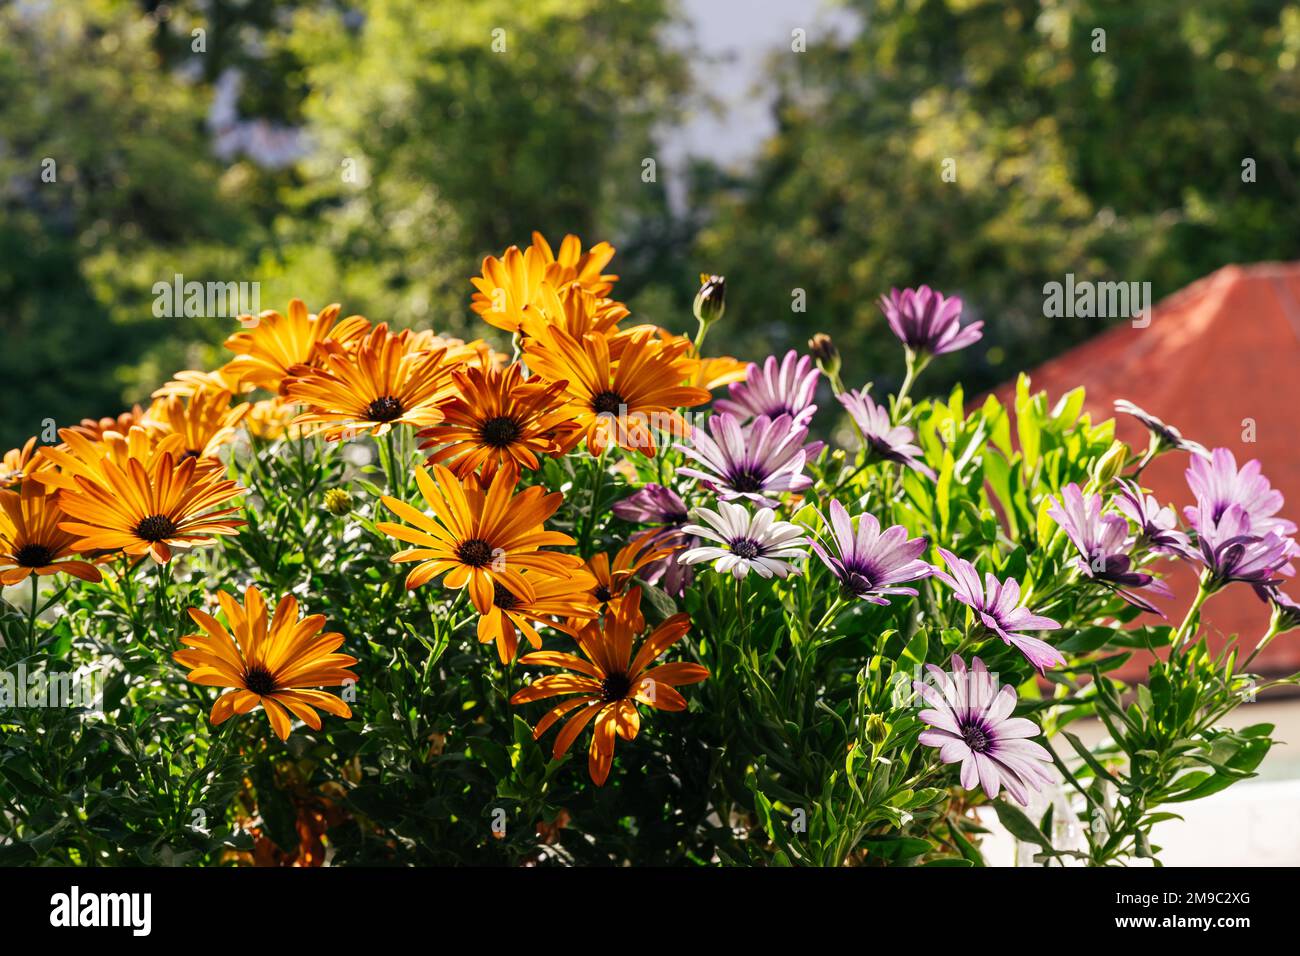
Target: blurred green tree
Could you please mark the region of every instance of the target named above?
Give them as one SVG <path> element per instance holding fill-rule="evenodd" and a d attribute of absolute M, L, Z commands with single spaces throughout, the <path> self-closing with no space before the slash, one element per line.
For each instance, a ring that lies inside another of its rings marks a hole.
<path fill-rule="evenodd" d="M 728 274 L 729 315 L 750 339 L 745 353 L 799 345 L 817 329 L 832 332 L 845 356 L 847 381 L 897 383 L 902 365 L 875 300 L 890 288 L 927 283 L 965 299 L 968 313 L 988 321 L 982 346 L 939 363 L 922 382 L 936 390 L 961 377 L 969 387 L 988 386 L 1102 328 L 1096 320 L 1043 318 L 1043 284 L 1073 272 L 1079 279 L 1151 281 L 1156 299 L 1229 262 L 1295 257 L 1300 251 L 1300 194 L 1297 189 L 1300 9 L 1295 3 L 1227 0 L 1188 4 L 1172 0 L 850 0 L 862 27 L 853 37 L 811 42 L 806 53 L 777 53 L 770 64 L 779 130 L 763 151 L 754 174 L 712 195 L 716 213 L 697 239 L 700 268 Z M 807 313 L 790 310 L 795 289 L 806 293 Z M 1256 181 L 1242 181 L 1246 159 L 1254 159 Z"/>

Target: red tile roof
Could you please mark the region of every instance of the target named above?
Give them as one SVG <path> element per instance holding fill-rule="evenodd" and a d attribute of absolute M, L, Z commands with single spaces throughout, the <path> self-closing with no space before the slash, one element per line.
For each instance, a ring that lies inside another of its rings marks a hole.
<path fill-rule="evenodd" d="M 1097 321 L 1122 323 L 1030 372 L 1032 391 L 1047 390 L 1052 401 L 1069 389 L 1083 384 L 1094 421 L 1117 418 L 1117 436 L 1137 451 L 1146 447 L 1146 431 L 1134 418 L 1113 412 L 1114 399 L 1128 399 L 1208 447 L 1224 446 L 1233 451 L 1239 465 L 1258 457 L 1267 478 L 1287 497 L 1282 515 L 1300 520 L 1300 311 L 1300 263 L 1225 267 L 1158 303 L 1147 328 L 1136 328 L 1127 320 L 1061 319 L 1070 322 Z M 1235 584 L 1209 600 L 1202 617 L 1220 645 L 1235 632 L 1249 649 L 1268 626 L 1269 611 L 1248 586 Z M 1187 455 L 1171 452 L 1155 461 L 1142 477 L 1161 503 L 1191 504 L 1191 496 L 1184 479 Z M 1258 662 L 1267 673 L 1300 670 L 1300 631 L 1279 637 Z M 1193 570 L 1180 562 L 1167 577 L 1177 596 L 1165 609 L 1173 622 L 1179 621 L 1196 588 Z M 1011 383 L 994 390 L 1000 400 L 1010 405 L 1015 386 Z M 1283 589 L 1300 599 L 1299 583 Z"/>

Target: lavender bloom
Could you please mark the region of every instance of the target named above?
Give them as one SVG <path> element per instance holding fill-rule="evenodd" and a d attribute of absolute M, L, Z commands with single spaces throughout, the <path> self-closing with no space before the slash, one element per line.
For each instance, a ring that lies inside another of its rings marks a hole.
<path fill-rule="evenodd" d="M 613 505 L 612 512 L 621 520 L 655 526 L 645 533 L 654 547 L 675 547 L 678 552 L 699 545 L 699 538 L 681 533 L 681 528 L 689 518 L 688 509 L 680 497 L 671 489 L 652 483 Z M 645 583 L 660 586 L 671 596 L 681 597 L 694 578 L 693 568 L 678 562 L 678 553 L 652 560 L 642 567 L 639 576 Z"/>
<path fill-rule="evenodd" d="M 719 501 L 717 511 L 698 507 L 690 515 L 699 523 L 686 525 L 683 531 L 717 543 L 687 550 L 679 556 L 679 562 L 688 565 L 712 560 L 716 570 L 722 573 L 730 572 L 738 579 L 745 577 L 751 569 L 764 578 L 775 576 L 784 578 L 794 570 L 790 563 L 792 559 L 806 558 L 809 540 L 800 526 L 776 519 L 773 510 L 764 507 L 751 516 L 742 505 Z"/>
<path fill-rule="evenodd" d="M 922 284 L 918 289 L 892 290 L 889 297 L 881 297 L 880 304 L 892 330 L 911 352 L 917 355 L 934 356 L 966 348 L 981 338 L 983 322 L 976 322 L 964 327 L 959 322 L 963 301 L 957 297 L 946 297 Z"/>
<path fill-rule="evenodd" d="M 1290 562 L 1300 551 L 1291 536 L 1297 528 L 1291 521 L 1275 516 L 1285 499 L 1260 472 L 1259 461 L 1251 460 L 1238 471 L 1234 455 L 1228 449 L 1215 448 L 1209 459 L 1194 459 L 1185 474 L 1198 503 L 1185 509 L 1185 516 L 1196 533 L 1200 559 L 1210 571 L 1209 587 L 1216 590 L 1235 580 L 1265 586 L 1277 583 L 1276 574 L 1294 575 Z"/>
<path fill-rule="evenodd" d="M 1052 762 L 1049 752 L 1029 738 L 1039 735 L 1040 729 L 1030 719 L 1010 717 L 1018 698 L 1011 685 L 999 685 L 978 657 L 973 658 L 970 672 L 958 656 L 951 657 L 952 673 L 947 673 L 933 665 L 926 665 L 931 680 L 914 682 L 914 689 L 930 707 L 921 711 L 918 717 L 932 729 L 922 732 L 917 740 L 924 745 L 939 748 L 939 759 L 946 764 L 961 762 L 960 781 L 968 791 L 979 785 L 990 800 L 996 798 L 1002 786 L 1015 801 L 1027 807 L 1030 790 L 1040 790 L 1053 779 L 1043 765 Z"/>
<path fill-rule="evenodd" d="M 1158 450 L 1173 449 L 1187 451 L 1202 457 L 1209 457 L 1209 451 L 1199 443 L 1183 437 L 1178 429 L 1130 402 L 1126 400 L 1121 399 L 1114 402 L 1115 410 L 1135 417 L 1148 429 Z"/>
<path fill-rule="evenodd" d="M 623 520 L 635 523 L 677 527 L 685 523 L 689 516 L 687 507 L 680 497 L 670 488 L 651 483 L 626 498 L 614 504 L 612 510 L 615 516 Z"/>
<path fill-rule="evenodd" d="M 1019 632 L 1027 629 L 1040 630 L 1058 629 L 1061 625 L 1052 619 L 1035 614 L 1027 608 L 1020 606 L 1020 586 L 1013 578 L 1001 583 L 991 573 L 986 575 L 983 585 L 975 566 L 940 547 L 940 553 L 951 574 L 936 569 L 933 575 L 951 587 L 957 600 L 969 606 L 983 625 L 1009 645 L 1016 647 L 1040 672 L 1049 664 L 1057 666 L 1065 662 L 1064 656 L 1046 642 Z"/>
<path fill-rule="evenodd" d="M 1272 531 L 1280 535 L 1294 535 L 1297 526 L 1292 522 L 1275 516 L 1285 502 L 1281 492 L 1272 488 L 1267 478 L 1262 475 L 1259 461 L 1251 459 L 1238 471 L 1233 453 L 1227 448 L 1216 448 L 1207 459 L 1193 459 L 1185 473 L 1187 482 L 1197 500 L 1197 506 L 1185 508 L 1185 517 L 1198 534 L 1215 535 L 1216 526 L 1233 505 L 1241 505 L 1249 520 L 1251 529 L 1246 533 L 1262 534 Z"/>
<path fill-rule="evenodd" d="M 830 521 L 833 548 L 829 550 L 814 540 L 811 547 L 820 559 L 835 575 L 845 593 L 878 605 L 889 605 L 886 595 L 917 595 L 916 588 L 897 586 L 904 582 L 920 580 L 932 574 L 934 569 L 925 562 L 916 560 L 927 546 L 924 538 L 908 539 L 906 530 L 901 526 L 893 526 L 881 533 L 879 520 L 868 512 L 858 516 L 856 534 L 848 511 L 836 499 L 830 502 Z"/>
<path fill-rule="evenodd" d="M 778 364 L 775 356 L 768 356 L 761 368 L 756 363 L 750 363 L 746 379 L 729 385 L 729 399 L 720 399 L 715 402 L 717 411 L 731 414 L 744 421 L 752 417 L 764 416 L 774 419 L 788 414 L 797 426 L 807 425 L 814 415 L 817 405 L 813 404 L 819 373 L 809 356 L 799 356 L 791 349 Z M 809 457 L 813 457 L 816 452 L 809 451 Z"/>
<path fill-rule="evenodd" d="M 903 464 L 933 480 L 937 477 L 933 470 L 920 461 L 921 449 L 912 442 L 915 433 L 905 426 L 893 426 L 888 413 L 882 406 L 875 404 L 865 392 L 850 391 L 836 397 L 847 410 L 863 436 L 868 452 L 885 460 Z"/>
<path fill-rule="evenodd" d="M 1300 551 L 1293 539 L 1271 530 L 1261 534 L 1253 533 L 1251 517 L 1243 506 L 1235 504 L 1206 533 L 1198 533 L 1197 542 L 1201 559 L 1210 573 L 1209 590 L 1217 590 L 1236 580 L 1258 586 L 1270 586 L 1279 583 L 1278 574 L 1294 575 L 1290 562 Z"/>
<path fill-rule="evenodd" d="M 1102 499 L 1100 495 L 1084 496 L 1077 484 L 1072 482 L 1063 489 L 1061 504 L 1053 496 L 1048 513 L 1066 533 L 1080 555 L 1077 565 L 1085 575 L 1100 583 L 1110 586 L 1127 602 L 1146 611 L 1164 615 L 1136 591 L 1141 590 L 1164 597 L 1172 596 L 1170 589 L 1160 580 L 1147 573 L 1134 570 L 1130 554 L 1131 544 L 1128 521 L 1119 515 L 1102 515 Z"/>
<path fill-rule="evenodd" d="M 1189 537 L 1178 528 L 1177 516 L 1172 504 L 1161 507 L 1154 497 L 1147 494 L 1134 482 L 1123 479 L 1116 479 L 1122 493 L 1114 499 L 1115 506 L 1138 526 L 1140 536 L 1152 549 L 1185 558 L 1192 558 L 1194 554 Z"/>
<path fill-rule="evenodd" d="M 803 446 L 808 430 L 794 424 L 790 416 L 783 415 L 775 419 L 759 416 L 748 429 L 743 429 L 735 415 L 725 414 L 710 416 L 707 426 L 712 438 L 701 429 L 694 430 L 689 445 L 677 445 L 678 449 L 700 464 L 703 468 L 679 468 L 679 474 L 695 477 L 717 492 L 725 500 L 745 498 L 765 507 L 775 507 L 779 502 L 775 495 L 785 492 L 800 491 L 812 485 L 812 479 L 802 474 L 807 454 Z"/>

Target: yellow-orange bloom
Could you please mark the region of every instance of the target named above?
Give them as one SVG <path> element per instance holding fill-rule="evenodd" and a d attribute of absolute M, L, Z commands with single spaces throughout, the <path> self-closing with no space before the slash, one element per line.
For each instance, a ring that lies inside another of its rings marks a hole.
<path fill-rule="evenodd" d="M 32 436 L 21 448 L 16 448 L 6 452 L 0 459 L 0 488 L 6 488 L 17 487 L 35 465 L 38 460 L 35 451 L 36 438 Z"/>
<path fill-rule="evenodd" d="M 530 339 L 525 346 L 528 365 L 549 382 L 565 382 L 569 414 L 584 432 L 590 453 L 600 455 L 610 443 L 652 456 L 656 448 L 654 432 L 658 430 L 683 437 L 690 429 L 676 409 L 703 404 L 711 399 L 707 390 L 681 384 L 695 377 L 697 361 L 684 355 L 685 350 L 679 343 L 659 341 L 650 329 L 638 330 L 628 336 L 617 360 L 611 357 L 610 341 L 603 335 L 589 334 L 579 340 L 556 328 L 545 342 Z"/>
<path fill-rule="evenodd" d="M 316 731 L 323 726 L 316 708 L 344 718 L 351 716 L 350 708 L 337 696 L 314 688 L 342 685 L 357 678 L 347 668 L 357 663 L 354 657 L 336 652 L 345 638 L 338 632 L 321 633 L 327 619 L 319 614 L 299 619 L 298 603 L 292 595 L 284 595 L 270 620 L 262 593 L 252 585 L 246 591 L 243 605 L 224 591 L 217 593 L 229 630 L 202 609 L 192 608 L 187 612 L 203 632 L 182 637 L 186 649 L 173 653 L 174 660 L 190 669 L 186 679 L 198 685 L 232 688 L 218 697 L 210 712 L 210 722 L 218 726 L 234 714 L 244 714 L 261 705 L 276 735 L 283 741 L 289 736 L 294 716 Z"/>
<path fill-rule="evenodd" d="M 562 454 L 565 442 L 576 430 L 565 409 L 564 385 L 535 379 L 524 380 L 521 366 L 514 364 L 503 370 L 472 367 L 453 373 L 455 395 L 442 406 L 443 421 L 420 432 L 422 449 L 436 449 L 428 459 L 428 464 L 446 464 L 462 479 L 481 468 L 484 480 L 490 480 L 500 465 L 512 461 L 522 469 L 538 469 L 540 456 Z"/>
<path fill-rule="evenodd" d="M 149 470 L 163 454 L 170 454 L 174 460 L 184 457 L 184 437 L 177 434 L 165 434 L 159 429 L 133 424 L 122 433 L 108 429 L 93 438 L 78 428 L 61 429 L 58 434 L 63 441 L 60 446 L 43 446 L 37 454 L 44 464 L 32 472 L 31 478 L 53 489 L 78 490 L 77 477 L 99 484 L 106 484 L 105 465 L 111 463 L 124 470 L 133 458 Z M 214 470 L 205 466 L 204 471 Z"/>
<path fill-rule="evenodd" d="M 572 234 L 566 235 L 561 242 L 559 254 L 554 254 L 549 244 L 540 232 L 533 231 L 531 248 L 535 250 L 545 267 L 545 278 L 553 286 L 558 288 L 576 282 L 585 290 L 598 297 L 606 297 L 618 279 L 617 275 L 601 273 L 615 255 L 615 248 L 607 242 L 600 242 L 583 254 L 580 237 Z"/>
<path fill-rule="evenodd" d="M 536 725 L 533 736 L 537 739 L 562 717 L 575 711 L 556 737 L 552 753 L 556 760 L 566 752 L 585 727 L 595 721 L 587 762 L 591 779 L 599 786 L 606 781 L 612 764 L 616 736 L 629 741 L 636 737 L 640 726 L 638 702 L 665 711 L 683 711 L 687 703 L 674 687 L 700 682 L 710 677 L 707 669 L 697 663 L 679 662 L 650 666 L 691 629 L 688 615 L 680 613 L 668 618 L 647 636 L 633 657 L 633 644 L 646 626 L 640 610 L 640 589 L 633 589 L 624 599 L 611 606 L 602 623 L 592 622 L 581 628 L 575 638 L 584 657 L 556 651 L 531 652 L 520 658 L 521 663 L 561 668 L 563 672 L 542 677 L 511 696 L 511 704 L 520 704 L 561 695 L 575 695 L 554 706 Z"/>
<path fill-rule="evenodd" d="M 412 590 L 445 573 L 444 586 L 455 589 L 468 586 L 473 604 L 480 614 L 489 613 L 494 603 L 494 585 L 498 581 L 512 593 L 532 602 L 537 597 L 532 585 L 520 572 L 528 568 L 554 576 L 567 574 L 581 567 L 581 560 L 575 556 L 539 550 L 548 545 L 575 545 L 574 539 L 560 532 L 546 531 L 543 524 L 558 508 L 564 497 L 534 485 L 515 495 L 518 473 L 512 465 L 499 469 L 485 488 L 473 477 L 461 482 L 449 469 L 435 464 L 432 476 L 423 468 L 415 470 L 416 482 L 432 513 L 432 517 L 393 497 L 382 496 L 384 506 L 411 526 L 387 522 L 376 523 L 377 530 L 416 546 L 392 556 L 393 562 L 420 562 L 407 576 L 406 587 Z"/>
<path fill-rule="evenodd" d="M 381 323 L 353 351 L 332 350 L 323 356 L 322 367 L 296 366 L 284 385 L 288 398 L 309 407 L 293 423 L 324 431 L 327 440 L 336 440 L 367 430 L 379 437 L 393 426 L 403 424 L 424 427 L 443 420 L 439 405 L 450 396 L 452 367 L 446 360 L 446 348 L 427 350 L 413 348 L 410 333 L 392 333 Z"/>
<path fill-rule="evenodd" d="M 569 234 L 562 240 L 558 257 L 540 233 L 534 231 L 531 245 L 522 251 L 516 246 L 509 247 L 500 260 L 490 255 L 483 260 L 481 276 L 470 279 L 476 290 L 470 307 L 488 323 L 512 333 L 520 332 L 528 308 L 538 306 L 544 282 L 554 291 L 575 284 L 598 300 L 608 295 L 618 277 L 601 273 L 616 251 L 607 243 L 599 243 L 583 254 L 580 238 Z M 550 316 L 552 322 L 559 323 L 558 313 Z"/>
<path fill-rule="evenodd" d="M 594 578 L 592 594 L 602 609 L 611 601 L 624 595 L 632 581 L 643 567 L 657 560 L 671 556 L 678 549 L 671 544 L 656 539 L 655 530 L 639 534 L 617 551 L 612 563 L 608 554 L 603 552 L 596 553 L 587 560 L 586 565 Z"/>
<path fill-rule="evenodd" d="M 100 476 L 102 484 L 79 475 L 75 477 L 76 491 L 63 490 L 58 502 L 71 520 L 60 522 L 59 527 L 77 536 L 74 546 L 79 551 L 123 551 L 130 555 L 148 554 L 158 563 L 169 562 L 173 549 L 213 543 L 213 535 L 232 535 L 244 521 L 228 517 L 237 507 L 208 511 L 242 493 L 240 486 L 209 471 L 196 471 L 198 460 L 190 456 L 176 465 L 171 452 L 164 452 L 148 470 L 135 458 L 127 460 L 125 469 L 107 459 L 103 461 Z"/>
<path fill-rule="evenodd" d="M 533 624 L 541 622 L 573 636 L 576 622 L 581 623 L 596 617 L 599 610 L 591 591 L 596 583 L 591 576 L 581 571 L 569 572 L 560 577 L 552 577 L 525 569 L 520 575 L 531 585 L 532 598 L 513 593 L 499 581 L 494 582 L 493 605 L 488 612 L 480 616 L 477 630 L 480 643 L 495 643 L 501 663 L 507 663 L 514 659 L 518 646 L 518 632 L 522 632 L 532 646 L 541 649 L 541 638 Z"/>
<path fill-rule="evenodd" d="M 283 395 L 284 380 L 293 366 L 319 364 L 322 353 L 331 345 L 345 346 L 365 334 L 371 323 L 362 316 L 354 315 L 338 322 L 340 305 L 330 304 L 317 315 L 310 315 L 303 301 L 295 298 L 290 301 L 287 316 L 271 309 L 264 311 L 256 317 L 241 315 L 240 320 L 248 327 L 229 336 L 224 345 L 237 355 L 221 371 L 226 378 Z"/>
<path fill-rule="evenodd" d="M 63 571 L 87 581 L 98 582 L 102 577 L 90 562 L 68 559 L 77 552 L 74 536 L 58 526 L 66 517 L 56 501 L 56 495 L 34 481 L 22 482 L 20 491 L 0 490 L 0 585 L 13 585 L 33 574 L 50 575 Z"/>
<path fill-rule="evenodd" d="M 250 410 L 249 403 L 242 403 L 232 408 L 230 404 L 232 396 L 230 391 L 203 388 L 193 392 L 186 398 L 176 395 L 163 396 L 155 400 L 146 416 L 145 425 L 157 429 L 162 435 L 175 434 L 181 437 L 179 449 L 180 455 L 201 458 L 215 458 L 220 448 L 233 439 L 238 425 Z"/>

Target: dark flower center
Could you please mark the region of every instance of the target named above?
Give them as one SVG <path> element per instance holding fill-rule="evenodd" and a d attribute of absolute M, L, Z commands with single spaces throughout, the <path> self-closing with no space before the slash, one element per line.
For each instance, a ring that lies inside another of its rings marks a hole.
<path fill-rule="evenodd" d="M 134 529 L 134 533 L 143 540 L 151 542 L 161 541 L 175 534 L 178 528 L 175 523 L 169 516 L 158 514 L 143 518 Z"/>
<path fill-rule="evenodd" d="M 480 568 L 486 566 L 493 558 L 493 549 L 489 543 L 481 539 L 470 539 L 461 543 L 457 549 L 457 557 L 465 564 L 474 568 Z"/>
<path fill-rule="evenodd" d="M 366 413 L 369 420 L 379 422 L 390 422 L 400 417 L 404 410 L 402 403 L 396 398 L 389 396 L 382 396 L 374 400 L 367 406 Z"/>
<path fill-rule="evenodd" d="M 244 684 L 247 689 L 261 696 L 265 696 L 274 692 L 276 685 L 274 677 L 264 666 L 257 665 L 247 669 L 244 675 Z"/>
<path fill-rule="evenodd" d="M 507 416 L 500 416 L 485 421 L 480 428 L 480 437 L 483 443 L 495 448 L 504 448 L 515 442 L 519 438 L 521 431 L 519 424 L 512 418 Z"/>
<path fill-rule="evenodd" d="M 601 700 L 607 703 L 621 700 L 626 697 L 631 687 L 631 683 L 627 675 L 619 673 L 613 673 L 606 676 L 601 682 Z"/>
<path fill-rule="evenodd" d="M 494 590 L 494 594 L 493 601 L 495 606 L 504 610 L 511 610 L 517 607 L 520 602 L 517 596 L 512 593 L 499 582 L 494 580 L 493 584 Z"/>
<path fill-rule="evenodd" d="M 18 550 L 14 555 L 16 563 L 19 567 L 38 568 L 50 564 L 54 557 L 52 550 L 44 545 L 33 543 L 29 543 Z"/>
<path fill-rule="evenodd" d="M 752 560 L 758 556 L 760 551 L 758 543 L 750 539 L 744 538 L 734 540 L 730 544 L 730 548 L 733 553 L 742 558 L 748 560 Z"/>
<path fill-rule="evenodd" d="M 989 736 L 984 729 L 976 725 L 969 724 L 962 727 L 963 739 L 973 752 L 982 753 L 988 749 L 991 743 Z"/>
<path fill-rule="evenodd" d="M 604 391 L 592 399 L 592 409 L 598 413 L 603 414 L 611 413 L 616 414 L 625 403 L 623 397 L 614 391 Z"/>
<path fill-rule="evenodd" d="M 731 487 L 737 491 L 749 493 L 757 492 L 762 489 L 764 476 L 757 469 L 749 468 L 734 474 L 730 480 Z"/>
<path fill-rule="evenodd" d="M 597 585 L 593 592 L 598 601 L 602 603 L 606 603 L 611 599 L 612 595 L 609 587 L 603 583 Z"/>

